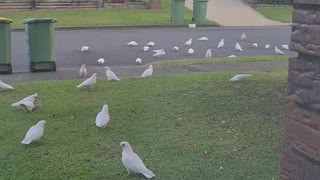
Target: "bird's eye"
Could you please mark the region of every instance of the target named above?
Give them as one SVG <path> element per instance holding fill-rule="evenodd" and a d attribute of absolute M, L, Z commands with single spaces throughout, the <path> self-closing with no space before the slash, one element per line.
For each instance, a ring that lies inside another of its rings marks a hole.
<path fill-rule="evenodd" d="M 122 147 L 126 146 L 124 145 L 126 144 L 122 144 Z"/>

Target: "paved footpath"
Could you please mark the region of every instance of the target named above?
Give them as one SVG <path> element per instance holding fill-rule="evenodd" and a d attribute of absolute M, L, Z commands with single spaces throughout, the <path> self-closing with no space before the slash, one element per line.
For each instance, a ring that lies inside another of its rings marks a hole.
<path fill-rule="evenodd" d="M 209 0 L 207 6 L 207 19 L 216 22 L 222 26 L 271 26 L 286 25 L 286 24 L 270 20 L 266 18 L 262 15 L 254 10 L 249 6 L 240 0 Z M 193 0 L 186 0 L 186 5 L 189 9 L 193 9 Z"/>
<path fill-rule="evenodd" d="M 197 72 L 246 72 L 269 71 L 279 69 L 288 68 L 288 62 L 247 62 L 243 63 L 233 62 L 231 63 L 200 64 L 178 66 L 158 67 L 154 68 L 154 76 L 176 74 L 185 74 Z M 17 83 L 35 81 L 60 80 L 70 80 L 79 79 L 78 75 L 79 67 L 74 67 L 72 68 L 66 68 L 58 69 L 57 72 L 49 72 L 31 73 L 27 72 L 19 73 L 15 73 L 11 75 L 0 75 L 0 80 L 1 80 L 7 83 Z M 147 67 L 147 65 L 137 65 L 135 66 L 116 66 L 110 68 L 119 78 L 140 77 L 142 73 Z M 87 68 L 89 76 L 93 73 L 98 73 L 98 79 L 106 79 L 105 72 L 103 66 L 99 67 L 91 67 Z"/>

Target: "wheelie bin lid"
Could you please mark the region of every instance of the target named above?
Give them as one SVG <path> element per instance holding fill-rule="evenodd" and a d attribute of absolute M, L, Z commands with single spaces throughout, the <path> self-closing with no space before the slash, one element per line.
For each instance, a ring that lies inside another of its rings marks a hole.
<path fill-rule="evenodd" d="M 0 23 L 12 23 L 13 21 L 7 18 L 0 17 Z"/>
<path fill-rule="evenodd" d="M 27 18 L 29 19 L 25 19 L 23 22 L 24 24 L 28 24 L 40 22 L 44 22 L 53 23 L 57 22 L 57 20 L 52 18 Z"/>

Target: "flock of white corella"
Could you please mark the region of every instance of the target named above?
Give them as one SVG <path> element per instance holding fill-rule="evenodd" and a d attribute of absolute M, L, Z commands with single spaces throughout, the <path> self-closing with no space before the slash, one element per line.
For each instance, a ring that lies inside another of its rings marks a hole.
<path fill-rule="evenodd" d="M 131 145 L 127 142 L 124 141 L 119 144 L 122 149 L 122 161 L 129 174 L 132 173 L 136 173 L 143 174 L 146 178 L 151 178 L 155 176 L 153 172 L 148 169 L 137 154 L 133 152 Z M 21 143 L 24 144 L 30 144 L 31 142 L 40 141 L 40 140 L 44 133 L 45 120 L 40 120 L 37 124 L 33 126 L 29 129 Z M 35 107 L 34 103 L 39 94 L 36 93 L 10 105 L 13 107 L 17 107 L 21 108 L 27 112 L 31 112 Z M 109 108 L 107 104 L 103 105 L 103 106 L 101 111 L 97 114 L 96 118 L 95 123 L 98 128 L 106 128 L 110 120 L 109 112 Z M 97 77 L 97 73 L 93 73 L 90 77 L 77 86 L 77 88 L 85 88 L 92 87 L 96 83 Z M 104 68 L 108 80 L 113 81 L 120 81 L 120 79 L 111 71 L 110 67 L 106 66 Z M 231 78 L 229 82 L 237 82 L 245 78 L 251 77 L 251 74 L 238 74 Z M 150 77 L 153 73 L 153 66 L 149 64 L 149 66 L 141 75 L 142 78 Z M 79 77 L 84 78 L 87 76 L 88 72 L 84 63 L 79 70 Z M 187 54 L 191 55 L 194 53 L 194 49 L 191 48 L 192 42 L 192 37 L 189 40 L 185 42 L 184 46 L 191 47 L 187 50 Z M 0 82 L 0 91 L 10 90 L 14 90 L 13 87 L 1 81 Z M 158 50 L 152 50 L 155 52 L 154 57 L 161 57 L 165 55 L 165 49 L 160 49 Z M 149 51 L 151 47 L 155 46 L 155 42 L 150 42 L 143 46 L 143 51 Z M 208 49 L 205 55 L 206 58 L 212 58 L 212 50 Z M 243 50 L 239 42 L 237 42 L 234 48 L 238 51 L 243 51 Z M 275 53 L 281 55 L 285 54 L 276 46 L 274 46 Z M 224 47 L 224 39 L 221 39 L 217 47 L 218 49 Z M 135 41 L 131 41 L 126 44 L 128 46 L 136 46 L 139 44 Z M 96 63 L 103 65 L 106 61 L 101 57 Z M 82 52 L 85 52 L 89 50 L 89 46 L 83 46 L 81 49 Z M 208 37 L 202 37 L 197 40 L 200 41 L 208 41 Z M 176 46 L 171 49 L 175 52 L 179 52 L 179 47 Z M 242 40 L 246 40 L 246 35 L 247 34 L 243 33 L 240 38 Z M 142 62 L 141 58 L 137 58 L 136 61 L 137 64 L 141 64 Z M 282 48 L 287 50 L 289 49 L 288 45 L 284 44 Z M 257 48 L 259 44 L 253 43 L 252 47 Z M 266 44 L 264 49 L 269 49 L 271 45 Z M 227 57 L 236 57 L 235 55 L 231 55 Z"/>

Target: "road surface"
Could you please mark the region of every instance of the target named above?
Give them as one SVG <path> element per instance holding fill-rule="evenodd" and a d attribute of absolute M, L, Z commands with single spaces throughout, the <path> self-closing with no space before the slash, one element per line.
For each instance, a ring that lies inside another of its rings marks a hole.
<path fill-rule="evenodd" d="M 58 69 L 64 68 L 79 67 L 84 63 L 89 67 L 98 67 L 97 62 L 98 58 L 105 58 L 107 66 L 129 66 L 135 64 L 135 59 L 139 57 L 144 64 L 162 60 L 193 59 L 204 58 L 208 48 L 213 48 L 213 57 L 226 57 L 232 54 L 239 56 L 268 55 L 274 55 L 273 45 L 281 46 L 283 44 L 289 44 L 291 33 L 291 26 L 276 26 L 278 27 L 223 28 L 219 27 L 199 28 L 161 28 L 115 29 L 93 30 L 76 30 L 56 31 L 55 35 L 56 43 L 56 55 L 55 59 Z M 28 71 L 29 65 L 27 61 L 27 45 L 25 39 L 26 37 L 24 32 L 12 32 L 12 63 L 14 72 L 21 72 Z M 166 55 L 161 58 L 152 57 L 153 52 L 143 52 L 142 47 L 151 40 L 156 43 L 155 47 L 151 49 L 165 49 Z M 191 46 L 196 52 L 191 56 L 186 54 L 188 47 L 182 46 L 189 38 L 193 38 L 193 42 Z M 225 47 L 221 49 L 216 49 L 221 38 L 225 38 Z M 140 44 L 136 47 L 127 47 L 126 43 L 133 40 Z M 235 51 L 235 45 L 238 41 L 244 50 L 244 52 Z M 205 42 L 200 42 L 196 40 L 203 36 L 209 37 L 209 41 Z M 246 41 L 241 41 L 239 36 L 244 32 L 248 35 Z M 90 47 L 88 52 L 79 51 L 84 44 Z M 287 56 L 296 56 L 296 52 L 284 51 Z M 179 52 L 173 52 L 172 49 L 175 45 L 179 47 Z M 258 48 L 251 48 L 253 42 L 260 44 Z M 271 47 L 268 51 L 263 48 L 267 42 Z"/>

